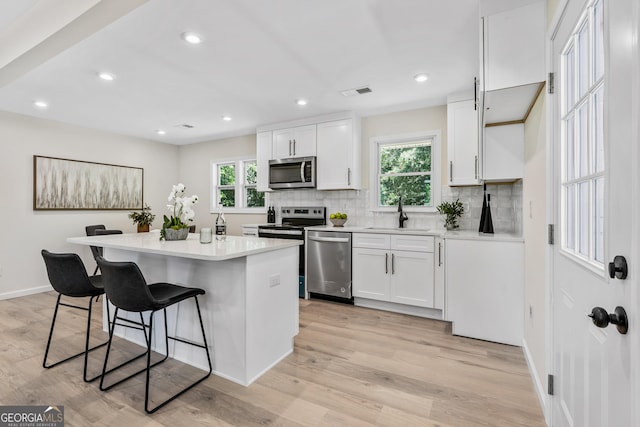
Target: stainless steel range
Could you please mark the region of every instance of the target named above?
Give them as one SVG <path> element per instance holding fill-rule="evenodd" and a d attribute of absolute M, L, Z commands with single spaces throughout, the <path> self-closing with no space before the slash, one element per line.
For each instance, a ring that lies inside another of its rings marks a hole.
<path fill-rule="evenodd" d="M 283 207 L 280 209 L 281 217 L 281 224 L 259 225 L 258 232 L 259 237 L 289 239 L 300 240 L 304 242 L 304 228 L 310 226 L 326 225 L 326 207 Z M 305 250 L 304 244 L 300 246 L 299 261 L 299 282 L 301 289 L 300 296 L 304 297 L 305 257 Z"/>

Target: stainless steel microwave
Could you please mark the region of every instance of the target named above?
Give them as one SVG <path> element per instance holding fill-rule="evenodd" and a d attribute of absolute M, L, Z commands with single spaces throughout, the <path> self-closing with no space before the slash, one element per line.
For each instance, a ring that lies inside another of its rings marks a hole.
<path fill-rule="evenodd" d="M 269 189 L 316 188 L 316 157 L 303 157 L 301 158 L 294 158 L 271 160 L 269 162 Z"/>

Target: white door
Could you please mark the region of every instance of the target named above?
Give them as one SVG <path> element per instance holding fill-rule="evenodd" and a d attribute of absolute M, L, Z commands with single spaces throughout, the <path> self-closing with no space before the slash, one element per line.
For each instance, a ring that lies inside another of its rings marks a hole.
<path fill-rule="evenodd" d="M 637 320 L 637 258 L 638 212 L 638 175 L 635 169 L 638 161 L 637 136 L 638 106 L 637 73 L 637 51 L 632 38 L 637 36 L 637 0 L 569 0 L 559 23 L 551 37 L 553 71 L 555 76 L 555 94 L 549 97 L 552 142 L 555 240 L 552 259 L 552 315 L 554 395 L 552 399 L 552 426 L 636 426 L 640 421 L 636 414 L 638 403 L 637 380 L 639 326 Z M 624 336 L 611 324 L 605 328 L 596 327 L 587 315 L 596 307 L 602 307 L 610 314 L 617 306 L 624 307 L 630 320 L 629 332 Z M 608 278 L 608 264 L 617 255 L 623 255 L 629 263 L 630 275 L 624 280 Z"/>

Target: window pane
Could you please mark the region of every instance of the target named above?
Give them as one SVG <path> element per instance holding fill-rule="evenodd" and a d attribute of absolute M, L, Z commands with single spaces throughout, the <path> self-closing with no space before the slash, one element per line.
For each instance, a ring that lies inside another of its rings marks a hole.
<path fill-rule="evenodd" d="M 578 94 L 580 98 L 585 94 L 589 87 L 589 48 L 588 25 L 585 23 L 580 30 L 578 37 Z"/>
<path fill-rule="evenodd" d="M 594 224 L 595 228 L 594 239 L 594 257 L 596 261 L 604 262 L 604 187 L 604 178 L 600 178 L 595 181 L 594 208 Z"/>
<path fill-rule="evenodd" d="M 575 54 L 574 47 L 572 46 L 567 52 L 565 58 L 565 62 L 566 72 L 564 81 L 565 93 L 566 94 L 565 101 L 564 109 L 563 113 L 565 113 L 571 109 L 575 103 L 574 89 L 575 87 L 575 70 L 574 66 L 575 62 Z"/>
<path fill-rule="evenodd" d="M 594 17 L 594 64 L 595 80 L 597 80 L 604 75 L 604 36 L 603 1 L 599 1 L 595 6 Z"/>
<path fill-rule="evenodd" d="M 588 116 L 588 104 L 584 103 L 578 111 L 578 133 L 576 143 L 576 149 L 578 150 L 579 160 L 579 165 L 578 176 L 581 177 L 589 174 L 588 162 L 589 154 Z"/>
<path fill-rule="evenodd" d="M 594 142 L 595 172 L 600 172 L 604 171 L 604 130 L 603 95 L 604 89 L 600 88 L 594 96 Z"/>
<path fill-rule="evenodd" d="M 383 145 L 380 146 L 380 170 L 381 174 L 409 173 L 410 172 L 431 172 L 431 144 L 425 141 L 421 142 L 409 144 Z"/>
<path fill-rule="evenodd" d="M 253 162 L 245 162 L 245 183 L 247 184 L 251 184 L 255 185 L 257 182 L 257 164 L 254 160 Z"/>
<path fill-rule="evenodd" d="M 579 210 L 578 225 L 579 232 L 578 237 L 579 239 L 578 246 L 580 254 L 587 256 L 589 255 L 589 237 L 590 233 L 589 224 L 589 182 L 584 182 L 579 184 L 578 191 L 578 206 Z"/>
<path fill-rule="evenodd" d="M 220 202 L 222 203 L 223 207 L 235 207 L 235 189 L 221 189 L 220 192 Z"/>
<path fill-rule="evenodd" d="M 255 207 L 265 207 L 265 192 L 258 192 L 256 188 L 250 187 L 246 189 L 246 206 L 250 208 Z"/>
<path fill-rule="evenodd" d="M 382 177 L 380 181 L 380 206 L 393 206 L 398 204 L 399 197 L 402 196 L 403 206 L 431 206 L 431 187 L 430 178 L 427 174 L 417 176 L 402 176 Z"/>
<path fill-rule="evenodd" d="M 219 185 L 235 185 L 236 180 L 235 177 L 235 164 L 225 164 L 219 166 Z"/>
<path fill-rule="evenodd" d="M 566 224 L 565 228 L 566 244 L 567 249 L 575 250 L 575 185 L 570 185 L 565 188 L 566 196 L 566 201 L 565 199 L 566 207 Z"/>
<path fill-rule="evenodd" d="M 565 162 L 565 173 L 564 175 L 566 180 L 571 180 L 576 178 L 575 167 L 575 151 L 574 128 L 574 117 L 572 114 L 565 122 L 565 130 L 566 134 L 565 147 L 566 145 L 565 154 L 566 157 Z"/>

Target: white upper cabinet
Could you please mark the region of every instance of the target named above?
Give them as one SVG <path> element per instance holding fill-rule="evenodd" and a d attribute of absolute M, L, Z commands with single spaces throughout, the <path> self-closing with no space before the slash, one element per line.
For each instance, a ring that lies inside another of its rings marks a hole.
<path fill-rule="evenodd" d="M 317 124 L 317 190 L 361 189 L 361 175 L 360 168 L 361 156 L 360 121 L 358 117 L 321 123 Z"/>
<path fill-rule="evenodd" d="M 276 130 L 273 131 L 273 150 L 272 159 L 278 159 L 300 157 L 316 156 L 316 124 Z"/>
<path fill-rule="evenodd" d="M 264 131 L 260 132 L 257 132 L 256 151 L 257 167 L 257 190 L 262 192 L 265 191 L 269 191 L 269 160 L 271 159 L 272 151 L 272 131 Z"/>
<path fill-rule="evenodd" d="M 483 124 L 524 122 L 535 100 L 542 89 L 545 79 L 545 32 L 546 18 L 544 0 L 482 17 L 480 25 L 482 43 L 480 51 L 481 75 L 480 84 L 483 95 Z"/>
<path fill-rule="evenodd" d="M 485 181 L 498 182 L 514 181 L 523 178 L 524 174 L 524 124 L 511 124 L 513 125 L 494 126 L 485 128 L 483 142 L 483 177 Z"/>
<path fill-rule="evenodd" d="M 448 167 L 448 182 L 450 186 L 473 185 L 480 185 L 480 172 L 478 115 L 475 99 L 453 102 L 449 102 L 447 106 L 447 123 L 448 133 L 447 137 Z"/>
<path fill-rule="evenodd" d="M 489 91 L 541 82 L 545 80 L 545 3 L 541 1 L 521 7 L 490 15 L 484 17 L 484 90 Z"/>

